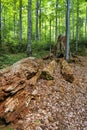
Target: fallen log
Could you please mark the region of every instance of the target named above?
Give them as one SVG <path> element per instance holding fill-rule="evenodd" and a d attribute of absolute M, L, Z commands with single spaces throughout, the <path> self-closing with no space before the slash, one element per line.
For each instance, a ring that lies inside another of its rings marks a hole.
<path fill-rule="evenodd" d="M 17 62 L 10 67 L 6 69 L 0 70 L 0 101 L 4 100 L 9 94 L 12 95 L 16 93 L 22 89 L 27 86 L 27 82 L 29 82 L 29 80 L 35 76 L 39 74 L 37 74 L 42 67 L 43 69 L 44 62 L 43 64 L 43 60 L 34 58 L 32 57 L 33 58 L 28 57 L 30 58 L 26 58 Z M 34 78 L 37 82 L 37 80 L 39 77 L 37 78 L 36 79 Z"/>
<path fill-rule="evenodd" d="M 53 75 L 55 70 L 57 66 L 57 62 L 54 60 L 48 64 L 42 71 L 40 77 L 44 79 L 51 80 L 55 79 L 54 78 Z"/>
<path fill-rule="evenodd" d="M 60 60 L 61 73 L 66 81 L 70 82 L 71 83 L 79 84 L 79 80 L 78 79 L 74 73 L 73 69 L 70 67 L 69 63 L 67 63 L 67 61 L 63 59 Z"/>
<path fill-rule="evenodd" d="M 50 81 L 50 82 L 47 82 L 49 86 L 54 82 L 54 77 L 53 77 L 55 69 L 57 64 L 55 60 L 54 60 L 47 65 L 46 63 L 46 66 L 44 62 L 42 59 L 38 59 L 31 57 L 29 57 L 21 60 L 12 65 L 12 66 L 2 70 L 0 70 L 0 118 L 5 120 L 6 123 L 13 122 L 15 122 L 19 119 L 21 119 L 27 114 L 28 110 L 28 105 L 30 104 L 31 100 L 35 98 L 37 93 L 35 90 L 36 89 L 35 86 L 38 80 L 38 79 L 42 78 Z M 51 79 L 53 80 L 51 81 L 50 78 Z"/>

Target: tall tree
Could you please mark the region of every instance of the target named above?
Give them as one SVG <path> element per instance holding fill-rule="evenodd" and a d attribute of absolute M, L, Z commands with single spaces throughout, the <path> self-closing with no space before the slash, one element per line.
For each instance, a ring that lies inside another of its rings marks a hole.
<path fill-rule="evenodd" d="M 1 16 L 2 12 L 1 5 L 1 0 L 0 1 L 0 45 L 2 43 L 2 39 L 1 32 Z"/>
<path fill-rule="evenodd" d="M 39 37 L 41 41 L 41 0 L 39 0 L 39 13 L 40 11 L 39 16 Z"/>
<path fill-rule="evenodd" d="M 51 39 L 51 29 L 52 21 L 50 17 L 50 55 L 52 50 Z"/>
<path fill-rule="evenodd" d="M 55 28 L 55 41 L 56 41 L 58 34 L 58 15 L 57 17 L 58 11 L 58 0 L 56 0 L 56 13 L 55 11 L 56 15 L 56 21 L 55 25 L 56 23 Z"/>
<path fill-rule="evenodd" d="M 86 32 L 87 28 L 87 5 L 86 8 L 86 15 L 85 26 L 85 39 L 87 38 L 86 34 L 87 36 L 87 30 Z"/>
<path fill-rule="evenodd" d="M 19 29 L 20 27 L 19 32 L 19 42 L 22 43 L 22 0 L 19 1 L 20 3 L 19 7 L 20 5 L 19 10 Z"/>
<path fill-rule="evenodd" d="M 69 55 L 70 51 L 69 53 L 70 48 L 69 45 L 69 40 L 70 26 L 70 0 L 66 0 L 67 4 L 67 8 L 66 19 L 66 60 L 69 61 L 70 57 L 70 53 Z"/>
<path fill-rule="evenodd" d="M 72 0 L 72 39 L 74 39 L 74 1 Z"/>
<path fill-rule="evenodd" d="M 39 2 L 40 1 L 36 0 L 36 40 L 39 40 L 39 23 L 38 25 L 39 21 L 39 17 L 38 13 L 39 7 Z"/>
<path fill-rule="evenodd" d="M 32 53 L 31 45 L 32 43 L 32 22 L 31 11 L 32 7 L 31 9 L 32 1 L 33 0 L 28 0 L 28 41 L 27 50 L 27 54 L 29 57 Z"/>
<path fill-rule="evenodd" d="M 60 20 L 60 11 L 59 14 L 59 25 L 58 34 L 62 33 L 61 32 L 60 25 L 61 18 Z"/>
<path fill-rule="evenodd" d="M 2 39 L 4 40 L 6 37 L 6 25 L 5 27 L 6 23 L 6 8 L 7 7 L 3 6 L 3 19 L 2 17 L 3 21 L 3 28 Z"/>
<path fill-rule="evenodd" d="M 47 22 L 45 18 L 45 28 L 44 26 L 45 32 L 45 42 L 47 38 Z"/>
<path fill-rule="evenodd" d="M 78 31 L 79 27 L 79 0 L 75 1 L 77 2 L 77 18 L 76 31 L 76 54 L 78 51 L 78 46 L 79 34 L 79 29 Z"/>
<path fill-rule="evenodd" d="M 16 9 L 16 0 L 14 0 L 13 7 L 14 12 L 13 21 L 14 25 L 13 30 L 14 37 L 15 39 L 16 29 L 16 11 L 15 13 Z"/>

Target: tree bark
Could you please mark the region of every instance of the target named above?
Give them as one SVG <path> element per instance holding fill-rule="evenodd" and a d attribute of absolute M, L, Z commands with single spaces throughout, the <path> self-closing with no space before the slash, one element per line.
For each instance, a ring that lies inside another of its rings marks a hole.
<path fill-rule="evenodd" d="M 39 38 L 41 41 L 41 0 L 40 0 L 39 7 L 40 14 L 39 15 Z"/>
<path fill-rule="evenodd" d="M 85 26 L 85 40 L 87 38 L 86 34 L 87 36 L 87 5 L 86 7 L 86 15 Z"/>
<path fill-rule="evenodd" d="M 7 34 L 6 29 L 6 7 L 3 7 L 3 26 L 2 39 L 3 43 L 6 38 L 6 32 Z"/>
<path fill-rule="evenodd" d="M 13 33 L 15 39 L 16 31 L 16 12 L 15 14 L 16 6 L 16 0 L 14 0 L 14 4 L 13 8 L 14 12 L 13 21 L 14 26 L 13 29 Z"/>
<path fill-rule="evenodd" d="M 22 43 L 22 0 L 20 0 L 20 4 L 19 13 L 19 29 L 20 27 L 19 32 L 19 43 Z"/>
<path fill-rule="evenodd" d="M 39 26 L 38 21 L 39 23 L 39 17 L 38 13 L 39 5 L 38 0 L 36 0 L 36 40 L 39 40 Z"/>
<path fill-rule="evenodd" d="M 28 37 L 27 35 L 28 39 L 27 51 L 27 55 L 30 56 L 32 53 L 31 45 L 32 43 L 32 21 L 31 12 L 31 8 L 32 0 L 28 0 Z"/>
<path fill-rule="evenodd" d="M 56 15 L 56 19 L 55 28 L 55 43 L 58 35 L 58 15 L 57 17 L 58 11 L 58 0 L 56 0 L 56 13 L 55 11 Z"/>
<path fill-rule="evenodd" d="M 79 1 L 77 0 L 77 18 L 76 31 L 76 54 L 78 51 L 78 45 L 79 35 L 79 31 L 78 33 L 79 29 L 78 31 L 79 27 Z"/>
<path fill-rule="evenodd" d="M 74 1 L 72 1 L 72 39 L 74 39 Z"/>
<path fill-rule="evenodd" d="M 68 62 L 70 58 L 69 53 L 70 48 L 69 45 L 69 40 L 70 26 L 70 0 L 67 0 L 67 8 L 66 21 L 66 59 Z"/>
<path fill-rule="evenodd" d="M 50 55 L 52 51 L 51 39 L 51 26 L 52 22 L 50 17 Z"/>

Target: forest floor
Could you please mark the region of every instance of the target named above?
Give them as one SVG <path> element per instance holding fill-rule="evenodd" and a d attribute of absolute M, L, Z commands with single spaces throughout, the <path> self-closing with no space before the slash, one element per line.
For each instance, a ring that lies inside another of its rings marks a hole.
<path fill-rule="evenodd" d="M 34 93 L 36 93 L 37 98 L 31 100 L 28 110 L 28 112 L 23 119 L 21 119 L 14 125 L 17 126 L 15 130 L 87 130 L 87 57 L 83 57 L 79 56 L 77 61 L 75 63 L 71 62 L 70 65 L 72 69 L 73 69 L 75 74 L 78 78 L 80 83 L 77 85 L 69 82 L 65 80 L 61 74 L 61 72 L 60 65 L 58 64 L 56 69 L 54 75 L 55 82 L 48 82 L 45 80 L 40 79 L 37 83 L 35 87 L 36 88 L 32 88 Z M 3 127 L 3 129 L 1 128 L 0 130 L 12 130 L 9 128 Z"/>

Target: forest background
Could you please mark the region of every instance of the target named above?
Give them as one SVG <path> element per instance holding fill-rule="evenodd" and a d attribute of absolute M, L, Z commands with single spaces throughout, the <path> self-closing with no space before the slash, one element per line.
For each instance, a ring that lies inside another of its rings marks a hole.
<path fill-rule="evenodd" d="M 12 64 L 22 58 L 26 57 L 26 53 L 29 52 L 29 55 L 31 52 L 33 56 L 38 57 L 42 57 L 50 52 L 50 49 L 52 49 L 56 42 L 57 37 L 61 34 L 65 35 L 66 33 L 66 13 L 67 9 L 66 0 L 31 0 L 4 0 L 0 0 L 0 68 L 2 68 Z M 69 33 L 70 45 L 71 51 L 74 53 L 78 53 L 78 55 L 87 55 L 87 4 L 86 0 L 70 0 L 70 35 Z"/>

